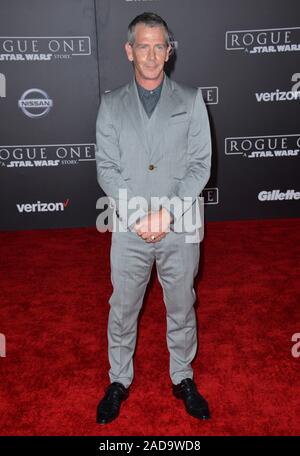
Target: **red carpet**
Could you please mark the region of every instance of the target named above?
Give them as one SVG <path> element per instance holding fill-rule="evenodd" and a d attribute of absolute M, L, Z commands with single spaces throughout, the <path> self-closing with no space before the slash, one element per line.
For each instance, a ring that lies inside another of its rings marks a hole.
<path fill-rule="evenodd" d="M 212 222 L 207 224 L 205 241 L 202 247 L 201 271 L 197 286 L 199 301 L 196 306 L 199 325 L 199 349 L 194 365 L 196 382 L 210 404 L 213 418 L 210 422 L 202 422 L 186 415 L 182 403 L 172 397 L 168 372 L 168 355 L 165 338 L 165 313 L 160 286 L 154 269 L 147 291 L 141 319 L 135 362 L 135 378 L 129 399 L 123 405 L 119 419 L 106 426 L 95 425 L 95 408 L 108 382 L 106 326 L 111 292 L 109 261 L 110 234 L 101 234 L 93 229 L 73 229 L 0 233 L 1 289 L 0 333 L 6 334 L 7 356 L 0 358 L 1 379 L 0 388 L 0 435 L 300 435 L 300 391 L 299 384 L 300 358 L 292 358 L 292 334 L 300 332 L 300 290 L 299 269 L 300 247 L 300 219 L 280 220 L 231 222 Z"/>

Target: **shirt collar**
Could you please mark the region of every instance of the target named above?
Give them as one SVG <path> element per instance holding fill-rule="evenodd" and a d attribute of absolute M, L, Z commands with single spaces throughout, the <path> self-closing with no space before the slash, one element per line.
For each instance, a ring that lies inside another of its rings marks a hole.
<path fill-rule="evenodd" d="M 154 96 L 160 94 L 164 81 L 165 77 L 165 75 L 159 86 L 152 90 L 148 90 L 141 86 L 136 80 L 136 78 L 135 77 L 135 82 L 140 96 L 143 97 L 148 97 L 152 95 Z"/>

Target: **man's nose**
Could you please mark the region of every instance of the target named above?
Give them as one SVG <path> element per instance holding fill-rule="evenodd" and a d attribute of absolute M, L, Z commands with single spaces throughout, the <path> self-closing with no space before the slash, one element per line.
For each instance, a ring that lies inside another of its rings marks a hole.
<path fill-rule="evenodd" d="M 149 59 L 154 60 L 156 56 L 155 52 L 155 48 L 153 47 L 149 47 L 148 56 Z"/>

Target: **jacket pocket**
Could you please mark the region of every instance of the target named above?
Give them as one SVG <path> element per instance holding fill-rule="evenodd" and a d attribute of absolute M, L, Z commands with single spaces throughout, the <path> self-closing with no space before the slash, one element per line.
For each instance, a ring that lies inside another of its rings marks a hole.
<path fill-rule="evenodd" d="M 188 114 L 183 114 L 178 116 L 172 117 L 168 120 L 168 124 L 171 125 L 180 123 L 184 122 L 186 122 L 190 119 L 189 118 Z"/>

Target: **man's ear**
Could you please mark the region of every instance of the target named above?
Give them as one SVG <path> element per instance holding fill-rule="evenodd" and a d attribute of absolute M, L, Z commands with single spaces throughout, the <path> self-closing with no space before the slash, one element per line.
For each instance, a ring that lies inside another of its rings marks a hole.
<path fill-rule="evenodd" d="M 132 62 L 133 60 L 133 54 L 132 47 L 129 42 L 126 42 L 125 45 L 125 49 L 127 56 L 128 60 Z"/>
<path fill-rule="evenodd" d="M 172 53 L 173 49 L 171 45 L 169 45 L 167 49 L 167 53 L 166 55 L 165 62 L 166 62 L 168 61 L 170 56 Z"/>

